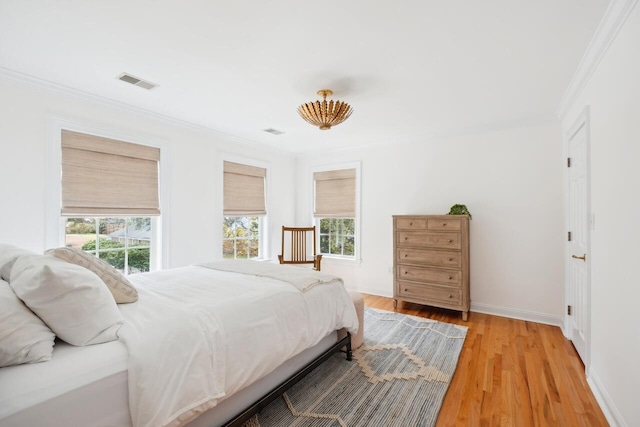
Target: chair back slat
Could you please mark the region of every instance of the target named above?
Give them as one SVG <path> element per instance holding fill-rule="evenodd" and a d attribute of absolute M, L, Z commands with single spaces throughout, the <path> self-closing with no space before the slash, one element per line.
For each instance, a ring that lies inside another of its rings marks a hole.
<path fill-rule="evenodd" d="M 316 254 L 316 227 L 292 227 L 282 226 L 282 249 L 281 253 L 278 257 L 281 264 L 313 264 L 316 270 L 320 270 L 320 262 L 322 255 Z M 285 242 L 289 241 L 289 250 L 286 252 Z M 314 252 L 308 254 L 308 249 L 312 247 Z M 308 245 L 309 238 L 312 238 L 312 245 Z M 285 235 L 290 234 L 290 236 Z"/>

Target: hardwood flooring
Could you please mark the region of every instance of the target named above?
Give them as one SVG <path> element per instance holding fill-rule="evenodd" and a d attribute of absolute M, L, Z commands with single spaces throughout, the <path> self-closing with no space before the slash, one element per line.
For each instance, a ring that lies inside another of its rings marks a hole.
<path fill-rule="evenodd" d="M 586 381 L 583 365 L 570 341 L 565 338 L 558 327 L 472 312 L 467 322 L 462 321 L 460 313 L 421 305 L 399 302 L 397 312 L 463 325 L 469 328 L 454 377 L 445 398 L 436 426 L 609 426 Z M 365 305 L 394 312 L 392 299 L 364 294 Z"/>

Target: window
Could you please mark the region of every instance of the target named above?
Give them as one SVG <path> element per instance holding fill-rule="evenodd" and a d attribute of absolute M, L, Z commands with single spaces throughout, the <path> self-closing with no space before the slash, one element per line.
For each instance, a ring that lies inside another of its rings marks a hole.
<path fill-rule="evenodd" d="M 262 257 L 261 253 L 263 224 L 266 214 L 265 187 L 266 169 L 243 164 L 225 161 L 223 176 L 223 237 L 222 241 L 223 251 L 223 258 L 232 259 L 249 259 Z"/>
<path fill-rule="evenodd" d="M 65 245 L 91 253 L 125 274 L 132 274 L 150 271 L 151 261 L 152 217 L 126 218 L 80 218 L 67 218 L 65 225 Z"/>
<path fill-rule="evenodd" d="M 91 253 L 125 274 L 131 274 L 150 271 L 157 268 L 156 219 L 160 213 L 159 198 L 159 169 L 160 151 L 156 148 L 62 129 L 61 134 L 61 183 L 60 212 L 64 222 L 64 244 Z"/>
<path fill-rule="evenodd" d="M 346 258 L 356 258 L 356 180 L 357 170 L 353 168 L 315 172 L 314 177 L 314 214 L 316 225 L 319 231 L 319 240 L 320 254 Z"/>
<path fill-rule="evenodd" d="M 320 253 L 329 255 L 346 256 L 351 257 L 355 256 L 355 220 L 352 218 L 320 218 L 319 225 Z"/>
<path fill-rule="evenodd" d="M 223 258 L 228 259 L 247 259 L 258 258 L 260 255 L 260 242 L 261 218 L 256 216 L 251 217 L 224 217 L 223 228 Z"/>

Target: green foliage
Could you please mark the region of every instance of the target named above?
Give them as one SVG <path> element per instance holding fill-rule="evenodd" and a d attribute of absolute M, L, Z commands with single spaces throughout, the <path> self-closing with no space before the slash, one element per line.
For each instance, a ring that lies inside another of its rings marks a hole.
<path fill-rule="evenodd" d="M 463 204 L 456 204 L 452 206 L 448 215 L 468 215 L 470 220 L 471 218 L 472 220 L 472 216 L 465 205 Z"/>
<path fill-rule="evenodd" d="M 91 219 L 79 218 L 69 218 L 66 223 L 66 234 L 91 234 L 95 233 L 95 221 Z"/>
<path fill-rule="evenodd" d="M 106 262 L 118 270 L 124 270 L 125 262 L 125 255 L 124 244 L 105 238 L 99 238 L 99 258 Z M 150 257 L 150 248 L 140 248 L 136 249 L 129 249 L 128 254 L 128 264 L 130 272 L 134 271 L 141 272 L 149 271 Z M 82 246 L 82 250 L 95 253 L 96 247 L 96 240 L 92 240 Z M 105 249 L 116 249 L 121 247 L 122 250 L 102 252 Z"/>
<path fill-rule="evenodd" d="M 355 220 L 352 218 L 322 218 L 320 221 L 320 253 L 327 254 L 351 256 L 355 256 Z"/>

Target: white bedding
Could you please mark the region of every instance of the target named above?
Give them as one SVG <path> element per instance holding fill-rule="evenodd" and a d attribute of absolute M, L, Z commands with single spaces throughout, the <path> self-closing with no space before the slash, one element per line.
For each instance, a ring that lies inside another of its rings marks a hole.
<path fill-rule="evenodd" d="M 314 345 L 331 332 L 344 327 L 353 333 L 357 333 L 358 321 L 351 299 L 341 283 L 329 283 L 317 286 L 304 293 L 289 284 L 274 279 L 213 270 L 206 268 L 194 266 L 130 277 L 139 292 L 139 303 L 119 306 L 126 322 L 119 333 L 129 352 L 129 402 L 134 427 L 182 425 L 217 403 L 224 396 L 230 395 L 269 373 L 289 358 Z"/>
<path fill-rule="evenodd" d="M 73 395 L 102 381 L 111 389 L 112 405 L 117 405 L 126 392 L 114 387 L 115 382 L 129 376 L 130 409 L 138 414 L 133 425 L 177 425 L 199 413 L 202 408 L 216 404 L 268 374 L 284 362 L 342 326 L 355 333 L 358 327 L 357 318 L 349 295 L 340 283 L 324 284 L 303 293 L 290 285 L 273 279 L 255 277 L 193 266 L 130 277 L 139 291 L 140 300 L 136 303 L 119 306 L 126 323 L 120 332 L 122 340 L 128 340 L 129 349 L 120 341 L 84 347 L 75 347 L 59 342 L 54 349 L 53 359 L 49 362 L 8 367 L 0 369 L 0 425 L 5 425 L 5 421 L 22 419 L 26 412 L 44 421 L 49 410 L 76 411 L 82 425 L 113 425 L 124 426 L 122 414 L 113 413 L 114 422 L 102 411 L 101 419 L 90 423 L 91 409 L 67 407 L 74 404 Z M 186 337 L 200 335 L 205 343 L 185 343 Z M 211 361 L 203 367 L 191 362 L 204 359 Z M 219 391 L 219 397 L 209 399 L 208 390 Z M 213 372 L 217 378 L 201 377 L 202 372 Z M 134 398 L 132 390 L 137 394 L 144 385 L 150 388 Z M 176 414 L 186 415 L 178 421 L 170 418 Z M 143 332 L 148 325 L 152 325 L 154 333 Z M 204 319 L 213 320 L 209 325 L 199 324 Z M 205 389 L 205 401 L 197 396 Z M 158 337 L 157 341 L 150 340 L 151 335 Z M 215 366 L 224 370 L 216 372 Z"/>

